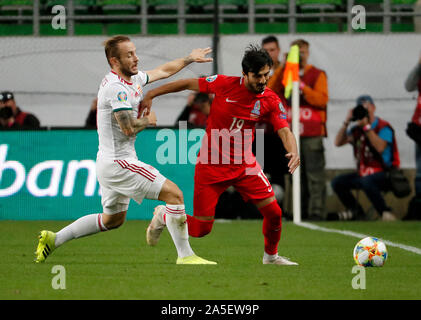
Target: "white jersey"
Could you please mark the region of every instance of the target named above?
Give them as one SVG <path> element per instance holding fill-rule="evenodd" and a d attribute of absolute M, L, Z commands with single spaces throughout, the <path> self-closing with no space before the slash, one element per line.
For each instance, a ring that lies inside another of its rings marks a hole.
<path fill-rule="evenodd" d="M 115 160 L 132 158 L 137 159 L 136 151 L 134 147 L 136 136 L 129 137 L 124 134 L 113 114 L 114 112 L 122 110 L 131 110 L 133 118 L 137 118 L 138 112 L 138 106 L 143 97 L 143 88 L 148 82 L 148 75 L 140 70 L 138 74 L 131 77 L 131 82 L 126 81 L 120 77 L 112 70 L 103 79 L 98 92 L 97 115 L 97 122 L 99 142 L 99 148 L 97 158 L 104 160 Z"/>

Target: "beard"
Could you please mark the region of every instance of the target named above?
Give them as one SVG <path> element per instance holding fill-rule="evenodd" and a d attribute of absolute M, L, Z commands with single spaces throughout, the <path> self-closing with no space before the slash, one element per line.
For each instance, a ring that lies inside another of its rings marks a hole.
<path fill-rule="evenodd" d="M 259 94 L 263 92 L 265 90 L 266 84 L 266 83 L 264 84 L 256 84 L 252 86 L 251 87 L 254 92 L 255 93 Z"/>
<path fill-rule="evenodd" d="M 125 75 L 126 76 L 130 77 L 134 75 L 138 74 L 138 70 L 136 67 L 136 71 L 132 71 L 130 67 L 122 64 L 120 60 L 120 69 L 121 73 Z"/>

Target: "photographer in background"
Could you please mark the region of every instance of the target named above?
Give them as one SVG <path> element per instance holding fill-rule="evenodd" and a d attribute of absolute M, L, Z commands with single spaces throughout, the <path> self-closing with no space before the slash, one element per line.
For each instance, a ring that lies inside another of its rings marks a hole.
<path fill-rule="evenodd" d="M 13 93 L 9 91 L 5 91 L 0 93 L 0 98 L 1 102 L 0 107 L 2 109 L 0 113 L 1 117 L 1 124 L 3 128 L 8 128 L 13 129 L 17 128 L 30 129 L 36 129 L 40 127 L 40 121 L 32 114 L 22 111 L 16 104 Z"/>
<path fill-rule="evenodd" d="M 179 121 L 188 121 L 188 126 L 205 128 L 207 123 L 207 119 L 209 114 L 212 101 L 210 96 L 206 93 L 198 93 L 194 93 L 189 96 L 187 104 L 179 116 L 176 121 L 176 126 Z"/>
<path fill-rule="evenodd" d="M 88 129 L 97 129 L 97 105 L 98 99 L 96 96 L 92 101 L 91 103 L 90 110 L 87 117 L 85 121 L 85 128 Z"/>
<path fill-rule="evenodd" d="M 342 203 L 347 208 L 345 212 L 338 213 L 337 219 L 342 220 L 359 220 L 365 219 L 365 213 L 358 201 L 353 195 L 351 190 L 363 190 L 368 198 L 384 221 L 392 221 L 397 219 L 387 206 L 381 192 L 389 190 L 389 185 L 386 170 L 394 166 L 399 166 L 399 154 L 393 129 L 389 123 L 375 115 L 376 108 L 372 98 L 366 94 L 357 98 L 357 106 L 349 111 L 343 124 L 335 138 L 335 144 L 338 148 L 348 143 L 352 144 L 357 165 L 357 172 L 339 175 L 332 180 L 331 184 L 333 189 Z M 348 127 L 351 121 L 356 123 L 349 130 Z"/>
<path fill-rule="evenodd" d="M 1 100 L 1 92 L 0 95 L 0 129 L 2 130 L 13 129 L 17 129 L 20 127 L 15 121 L 14 116 L 13 118 L 13 113 L 10 107 L 4 107 L 4 103 Z"/>

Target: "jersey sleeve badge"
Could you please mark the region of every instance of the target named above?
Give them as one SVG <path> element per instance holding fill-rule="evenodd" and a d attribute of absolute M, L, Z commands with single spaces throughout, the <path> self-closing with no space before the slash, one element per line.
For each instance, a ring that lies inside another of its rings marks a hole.
<path fill-rule="evenodd" d="M 278 106 L 280 110 L 283 113 L 278 116 L 282 119 L 287 119 L 286 111 L 281 101 Z"/>
<path fill-rule="evenodd" d="M 206 81 L 210 83 L 215 81 L 218 76 L 219 75 L 212 75 L 214 76 L 210 76 L 206 77 Z"/>
<path fill-rule="evenodd" d="M 253 118 L 257 118 L 259 117 L 261 113 L 260 114 L 261 105 L 260 100 L 257 100 L 256 103 L 255 103 L 250 115 Z"/>
<path fill-rule="evenodd" d="M 122 91 L 118 93 L 117 96 L 118 101 L 122 102 L 126 102 L 127 100 L 127 93 L 123 91 Z"/>

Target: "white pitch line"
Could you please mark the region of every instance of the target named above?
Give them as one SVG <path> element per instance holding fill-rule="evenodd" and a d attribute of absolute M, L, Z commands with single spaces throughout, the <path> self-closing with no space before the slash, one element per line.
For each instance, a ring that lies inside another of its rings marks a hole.
<path fill-rule="evenodd" d="M 314 230 L 331 233 L 336 233 L 361 239 L 370 236 L 368 235 L 362 234 L 347 230 L 341 230 L 322 227 L 314 224 L 302 222 L 298 223 L 295 223 L 296 225 L 313 230 Z M 395 247 L 411 252 L 416 254 L 421 255 L 421 249 L 416 247 L 406 245 L 398 243 L 391 242 L 391 241 L 379 238 L 382 241 L 388 246 Z"/>

